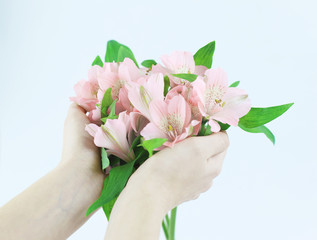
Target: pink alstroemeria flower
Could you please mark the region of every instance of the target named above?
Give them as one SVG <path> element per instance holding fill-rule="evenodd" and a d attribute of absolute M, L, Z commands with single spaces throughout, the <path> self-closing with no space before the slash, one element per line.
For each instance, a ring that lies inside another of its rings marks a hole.
<path fill-rule="evenodd" d="M 176 143 L 182 140 L 191 135 L 193 131 L 193 127 L 200 122 L 196 120 L 191 120 L 191 110 L 189 105 L 181 95 L 177 95 L 171 99 L 167 102 L 162 100 L 156 100 L 151 102 L 149 107 L 150 113 L 151 122 L 141 131 L 141 135 L 147 140 L 154 138 L 167 138 L 168 140 L 163 145 L 171 147 Z"/>
<path fill-rule="evenodd" d="M 130 101 L 134 107 L 136 109 L 149 120 L 151 119 L 149 110 L 149 106 L 151 102 L 155 100 L 159 100 L 163 101 L 164 97 L 164 81 L 163 74 L 159 73 L 157 74 L 153 74 L 148 78 L 143 78 L 139 79 L 137 83 L 132 83 L 128 86 L 128 97 Z"/>
<path fill-rule="evenodd" d="M 173 82 L 171 82 L 171 86 L 174 86 L 176 84 L 185 84 L 189 82 L 186 80 L 171 76 L 170 74 L 181 74 L 179 73 L 192 74 L 203 75 L 204 73 L 207 69 L 205 66 L 195 66 L 195 62 L 192 53 L 183 51 L 175 51 L 168 55 L 164 55 L 160 58 L 164 66 L 163 68 L 160 64 L 153 66 L 152 71 L 153 72 L 161 72 L 165 75 L 168 75 Z"/>
<path fill-rule="evenodd" d="M 189 84 L 185 85 L 178 85 L 170 90 L 166 95 L 166 99 L 167 103 L 169 101 L 174 97 L 178 95 L 182 95 L 191 108 L 192 119 L 199 121 L 199 124 L 194 127 L 193 131 L 193 135 L 197 135 L 200 129 L 202 119 L 202 115 L 200 112 L 198 105 L 200 99 L 199 98 L 196 92 L 191 85 L 192 84 Z"/>
<path fill-rule="evenodd" d="M 213 132 L 220 132 L 220 126 L 217 121 L 228 124 L 233 126 L 237 126 L 240 118 L 247 114 L 251 108 L 250 100 L 249 100 L 248 95 L 244 90 L 237 88 L 228 86 L 227 75 L 222 69 L 218 68 L 219 69 L 210 69 L 206 71 L 205 75 L 206 75 L 205 79 L 201 77 L 195 80 L 192 84 L 200 99 L 200 101 L 198 105 L 201 112 L 204 117 L 209 120 L 208 122 Z"/>
<path fill-rule="evenodd" d="M 126 110 L 129 112 L 133 109 L 129 101 L 127 94 L 127 90 L 125 87 L 126 84 L 137 80 L 145 74 L 135 65 L 135 63 L 130 59 L 126 57 L 122 63 L 104 63 L 103 71 L 99 73 L 97 77 L 100 88 L 98 92 L 98 98 L 100 102 L 101 102 L 105 92 L 108 88 L 112 88 L 111 92 L 113 99 L 118 99 L 116 106 L 116 112 L 117 114 L 121 112 Z"/>
<path fill-rule="evenodd" d="M 135 156 L 133 150 L 129 151 L 132 143 L 132 130 L 130 118 L 126 112 L 121 112 L 118 119 L 108 119 L 105 124 L 100 127 L 97 125 L 92 123 L 87 125 L 85 129 L 90 135 L 94 137 L 94 142 L 96 146 L 105 148 L 108 154 L 112 154 L 118 157 L 127 162 L 132 161 Z"/>
<path fill-rule="evenodd" d="M 94 66 L 89 70 L 88 77 L 89 81 L 82 80 L 80 81 L 74 86 L 74 90 L 76 94 L 76 97 L 70 97 L 70 100 L 75 102 L 79 105 L 81 106 L 88 112 L 96 108 L 96 104 L 98 103 L 97 94 L 99 88 L 97 79 L 95 77 L 96 73 L 100 67 L 98 66 Z"/>

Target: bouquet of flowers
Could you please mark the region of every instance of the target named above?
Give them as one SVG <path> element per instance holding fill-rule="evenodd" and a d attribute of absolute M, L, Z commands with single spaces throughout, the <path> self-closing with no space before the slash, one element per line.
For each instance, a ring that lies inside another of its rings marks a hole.
<path fill-rule="evenodd" d="M 86 215 L 88 215 L 98 208 L 102 207 L 108 219 L 117 198 L 125 186 L 130 176 L 139 166 L 156 152 L 168 147 L 172 148 L 176 143 L 190 137 L 207 135 L 227 129 L 231 126 L 238 127 L 245 131 L 252 133 L 264 133 L 274 145 L 275 139 L 273 133 L 264 125 L 281 115 L 289 109 L 293 103 L 265 108 L 252 108 L 247 92 L 239 88 L 239 80 L 229 85 L 225 71 L 219 68 L 211 68 L 215 46 L 215 41 L 211 42 L 198 50 L 194 55 L 190 52 L 178 51 L 161 57 L 162 65 L 154 60 L 145 60 L 140 64 L 144 67 L 139 66 L 130 48 L 111 39 L 107 45 L 107 49 L 104 62 L 98 55 L 94 60 L 88 74 L 88 81 L 82 80 L 74 86 L 76 96 L 70 98 L 86 110 L 91 123 L 86 126 L 86 130 L 94 139 L 95 145 L 101 148 L 102 170 L 107 173 L 102 191 L 98 200 L 88 208 Z M 176 212 L 176 207 L 165 218 L 162 225 L 167 240 L 174 239 Z"/>

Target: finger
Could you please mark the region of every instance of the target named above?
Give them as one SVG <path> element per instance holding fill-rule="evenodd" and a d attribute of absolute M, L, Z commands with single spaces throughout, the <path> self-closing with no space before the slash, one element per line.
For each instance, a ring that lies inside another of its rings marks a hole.
<path fill-rule="evenodd" d="M 208 136 L 204 136 L 194 137 L 188 139 L 188 143 L 196 148 L 196 154 L 202 158 L 206 160 L 211 157 L 214 156 L 218 155 L 219 153 L 223 152 L 227 149 L 229 145 L 229 141 L 228 136 L 226 132 L 218 132 L 220 133 L 215 133 Z"/>
<path fill-rule="evenodd" d="M 224 159 L 226 155 L 226 151 L 224 151 L 216 155 L 209 158 L 208 157 L 206 168 L 206 172 L 208 176 L 208 177 L 212 178 L 212 179 L 216 177 L 220 174 L 222 167 Z"/>
<path fill-rule="evenodd" d="M 68 114 L 76 114 L 78 113 L 82 114 L 82 113 L 86 114 L 86 110 L 77 104 L 76 103 L 72 103 L 69 107 Z"/>
<path fill-rule="evenodd" d="M 87 123 L 88 119 L 86 115 L 86 111 L 81 107 L 75 103 L 72 103 L 69 107 L 66 119 L 65 118 L 65 122 L 66 126 L 69 122 L 69 124 L 73 124 L 75 120 L 76 123 L 79 120 L 81 120 Z"/>

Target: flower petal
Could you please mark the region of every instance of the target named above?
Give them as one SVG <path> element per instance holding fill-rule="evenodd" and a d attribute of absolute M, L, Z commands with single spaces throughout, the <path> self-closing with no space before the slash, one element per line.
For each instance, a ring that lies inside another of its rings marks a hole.
<path fill-rule="evenodd" d="M 144 127 L 140 134 L 144 137 L 145 140 L 147 140 L 155 138 L 168 138 L 166 134 L 160 129 L 156 126 L 156 124 L 150 122 Z"/>

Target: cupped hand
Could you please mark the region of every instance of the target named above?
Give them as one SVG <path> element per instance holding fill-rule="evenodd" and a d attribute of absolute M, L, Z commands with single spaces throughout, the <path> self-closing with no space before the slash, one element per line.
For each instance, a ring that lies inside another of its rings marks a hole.
<path fill-rule="evenodd" d="M 77 168 L 79 172 L 83 172 L 89 174 L 99 174 L 97 175 L 103 174 L 101 168 L 100 153 L 100 149 L 94 144 L 93 140 L 89 134 L 85 130 L 85 126 L 90 123 L 86 114 L 85 110 L 76 104 L 74 103 L 69 106 L 68 114 L 65 120 L 64 127 L 63 148 L 62 155 L 62 159 L 59 165 L 68 165 Z"/>
<path fill-rule="evenodd" d="M 163 202 L 166 211 L 167 211 L 186 201 L 196 199 L 202 193 L 208 190 L 211 186 L 214 178 L 220 173 L 229 143 L 228 137 L 225 132 L 219 132 L 209 136 L 193 137 L 187 139 L 177 144 L 172 148 L 166 148 L 156 154 L 146 161 L 135 173 L 130 179 L 127 186 L 135 184 L 148 196 L 150 196 Z"/>

